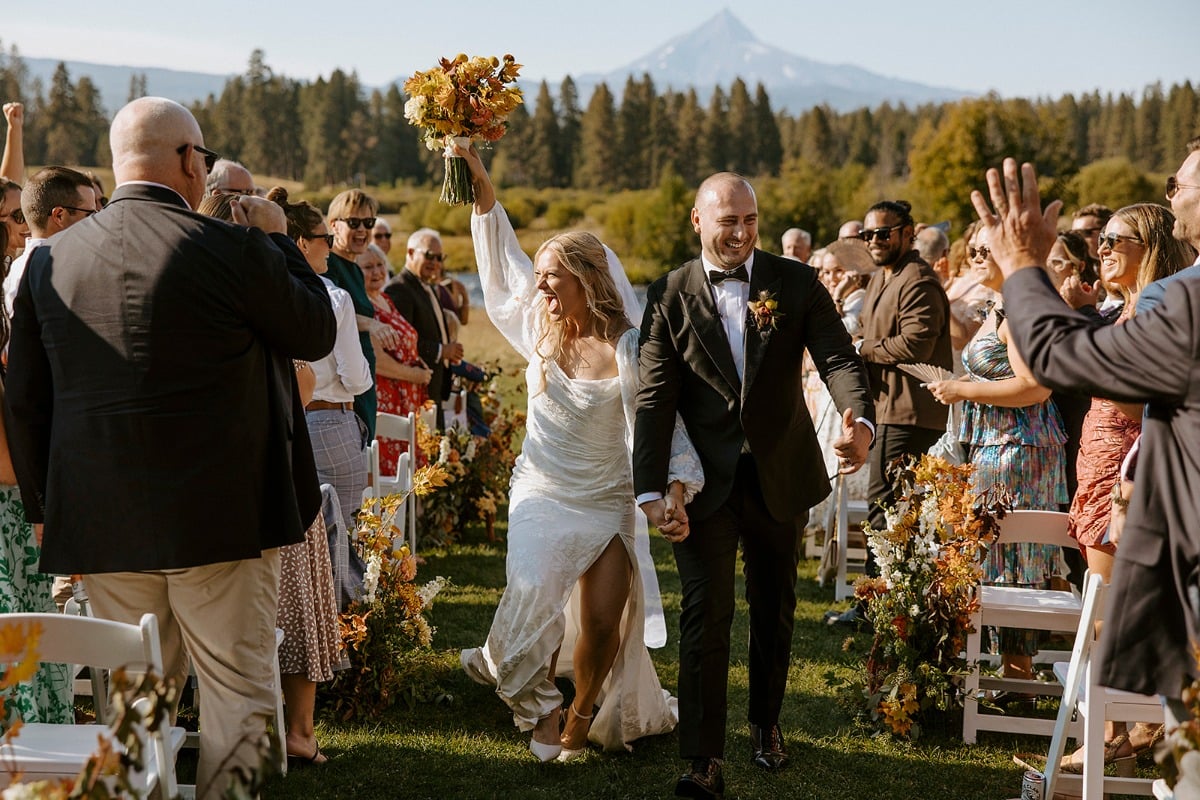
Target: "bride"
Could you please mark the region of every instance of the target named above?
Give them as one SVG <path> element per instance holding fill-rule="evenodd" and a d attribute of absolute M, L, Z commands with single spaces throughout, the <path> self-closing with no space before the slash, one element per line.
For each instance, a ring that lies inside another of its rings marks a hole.
<path fill-rule="evenodd" d="M 646 646 L 665 645 L 665 627 L 644 517 L 635 510 L 630 456 L 634 401 L 638 385 L 637 332 L 630 319 L 641 318 L 638 302 L 618 260 L 592 233 L 572 232 L 553 237 L 538 249 L 533 264 L 523 252 L 476 150 L 456 146 L 454 153 L 468 160 L 476 190 L 472 234 L 488 316 L 519 354 L 529 361 L 526 377 L 529 390 L 527 434 L 513 472 L 510 496 L 506 586 L 484 647 L 462 651 L 462 666 L 475 681 L 494 687 L 522 731 L 532 730 L 530 750 L 543 761 L 568 761 L 582 753 L 589 740 L 611 751 L 642 737 L 672 731 L 678 718 L 675 702 L 660 685 Z M 698 457 L 677 422 L 667 503 L 668 522 L 660 529 L 669 540 L 679 541 L 689 533 L 684 503 L 704 485 Z M 574 678 L 577 693 L 564 718 L 555 676 Z"/>

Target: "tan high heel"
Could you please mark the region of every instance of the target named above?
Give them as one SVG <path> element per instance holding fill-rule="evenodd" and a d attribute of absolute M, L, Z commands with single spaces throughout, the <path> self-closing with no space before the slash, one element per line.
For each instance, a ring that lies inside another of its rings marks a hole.
<path fill-rule="evenodd" d="M 583 745 L 577 749 L 570 749 L 564 745 L 557 757 L 557 762 L 566 763 L 579 757 L 586 751 L 587 739 L 585 735 Z M 593 715 L 584 715 L 578 712 L 575 706 L 574 702 L 572 702 L 569 709 L 569 713 L 573 714 L 579 719 L 589 721 L 589 728 Z"/>

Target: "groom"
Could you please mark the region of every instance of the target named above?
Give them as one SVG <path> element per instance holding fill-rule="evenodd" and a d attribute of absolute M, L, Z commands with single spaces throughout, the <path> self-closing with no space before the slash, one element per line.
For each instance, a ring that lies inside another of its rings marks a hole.
<path fill-rule="evenodd" d="M 817 438 L 803 399 L 801 370 L 807 348 L 843 415 L 843 435 L 835 445 L 845 473 L 863 465 L 873 436 L 873 410 L 867 375 L 829 295 L 811 267 L 755 249 L 758 216 L 754 188 L 738 174 L 720 172 L 703 181 L 690 218 L 701 240 L 702 254 L 650 286 L 641 333 L 641 386 L 637 402 L 633 476 L 638 501 L 652 523 L 676 531 L 671 519 L 689 521 L 683 536 L 671 536 L 682 585 L 679 697 L 681 754 L 691 765 L 676 786 L 676 795 L 703 799 L 723 797 L 723 763 L 736 551 L 742 545 L 750 619 L 748 715 L 754 764 L 775 771 L 788 761 L 778 722 L 790 658 L 800 537 L 808 511 L 831 491 Z M 675 413 L 680 413 L 704 467 L 705 486 L 682 514 L 664 497 Z"/>

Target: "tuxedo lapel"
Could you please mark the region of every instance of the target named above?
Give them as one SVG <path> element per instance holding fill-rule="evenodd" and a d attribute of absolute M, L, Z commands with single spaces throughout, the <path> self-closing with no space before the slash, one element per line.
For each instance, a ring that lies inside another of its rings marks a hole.
<path fill-rule="evenodd" d="M 744 379 L 742 384 L 741 395 L 743 402 L 748 395 L 761 364 L 773 330 L 769 325 L 761 331 L 747 307 L 744 341 Z M 756 253 L 750 288 L 750 302 L 757 300 L 761 292 L 766 292 L 778 301 L 782 284 L 782 277 L 775 264 L 762 253 Z M 780 308 L 780 313 L 786 316 L 786 311 Z"/>
<path fill-rule="evenodd" d="M 702 347 L 728 385 L 735 397 L 738 393 L 740 385 L 730 346 L 719 317 L 713 295 L 705 276 L 702 262 L 698 258 L 688 266 L 688 274 L 681 295 L 684 311 L 694 329 Z"/>

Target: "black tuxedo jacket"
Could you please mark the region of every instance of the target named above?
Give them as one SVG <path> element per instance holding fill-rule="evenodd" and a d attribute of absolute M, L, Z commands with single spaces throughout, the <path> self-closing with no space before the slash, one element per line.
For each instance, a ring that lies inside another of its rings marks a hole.
<path fill-rule="evenodd" d="M 442 340 L 437 315 L 441 315 L 448 332 L 449 326 L 445 319 L 444 312 L 440 305 L 436 305 L 424 287 L 418 275 L 405 268 L 385 286 L 384 291 L 399 311 L 417 331 L 419 355 L 432 372 L 428 392 L 431 399 L 444 400 L 449 398 L 451 383 L 442 361 L 438 356 Z"/>
<path fill-rule="evenodd" d="M 851 408 L 855 418 L 875 419 L 865 368 L 815 270 L 799 262 L 755 250 L 750 295 L 752 301 L 764 290 L 778 301 L 777 329 L 759 330 L 752 319 L 746 320 L 744 381 L 739 381 L 730 349 L 701 260 L 696 258 L 651 285 L 641 331 L 641 380 L 636 413 L 634 453 L 634 478 L 636 494 L 665 490 L 674 417 L 678 410 L 703 463 L 706 485 L 689 506 L 689 515 L 700 521 L 716 511 L 729 497 L 739 456 L 747 446 L 755 460 L 767 509 L 779 521 L 794 519 L 828 495 L 830 486 L 812 421 L 804 401 L 802 367 L 804 350 L 808 348 L 839 409 Z"/>
<path fill-rule="evenodd" d="M 164 187 L 131 183 L 118 188 L 106 209 L 56 236 L 31 256 L 15 301 L 8 379 L 9 438 L 28 519 L 45 522 L 41 570 L 66 574 L 182 568 L 256 557 L 264 550 L 300 541 L 319 508 L 320 494 L 291 359 L 317 360 L 331 351 L 337 327 L 326 290 L 291 239 L 229 224 L 191 212 L 179 195 Z"/>

